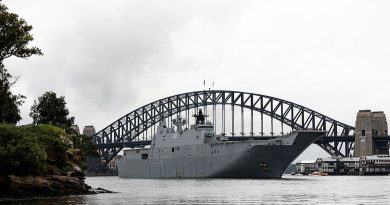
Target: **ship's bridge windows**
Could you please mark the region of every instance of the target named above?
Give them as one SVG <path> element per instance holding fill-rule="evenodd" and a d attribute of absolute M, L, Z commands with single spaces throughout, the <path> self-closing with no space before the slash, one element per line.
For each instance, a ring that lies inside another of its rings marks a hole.
<path fill-rule="evenodd" d="M 145 153 L 141 155 L 141 157 L 144 161 L 145 160 L 148 158 L 148 154 L 146 153 Z"/>

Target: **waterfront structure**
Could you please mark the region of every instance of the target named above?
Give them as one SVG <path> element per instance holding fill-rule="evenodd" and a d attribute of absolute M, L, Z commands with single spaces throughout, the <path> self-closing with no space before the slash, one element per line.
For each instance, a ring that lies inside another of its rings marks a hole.
<path fill-rule="evenodd" d="M 377 112 L 371 112 L 371 110 L 360 110 L 357 115 L 356 120 L 355 138 L 354 153 L 354 157 L 368 156 L 382 154 L 389 154 L 388 141 L 384 140 L 385 141 L 373 141 L 376 136 L 388 136 L 388 130 L 386 118 L 385 114 L 381 111 Z"/>
<path fill-rule="evenodd" d="M 354 175 L 359 174 L 360 163 L 360 159 L 358 158 L 351 157 L 345 158 L 334 156 L 336 157 L 323 158 L 319 158 L 316 160 L 317 166 L 319 172 L 324 173 L 331 175 Z"/>
<path fill-rule="evenodd" d="M 308 175 L 318 170 L 317 164 L 316 160 L 305 160 L 298 163 L 297 164 L 297 169 L 299 173 L 304 175 Z"/>
<path fill-rule="evenodd" d="M 83 130 L 83 135 L 89 136 L 90 137 L 94 135 L 95 134 L 95 130 L 94 126 L 90 125 L 89 126 L 85 126 Z"/>
<path fill-rule="evenodd" d="M 333 157 L 329 158 L 318 158 L 316 161 L 316 163 L 317 171 L 325 173 L 337 173 L 338 165 L 338 158 L 336 157 Z"/>
<path fill-rule="evenodd" d="M 187 121 L 179 117 L 173 120 L 173 124 L 177 126 L 176 130 L 167 126 L 166 120 L 160 120 L 156 133 L 153 137 L 150 148 L 124 150 L 124 156 L 118 160 L 118 177 L 131 178 L 204 178 L 208 177 L 219 178 L 277 178 L 281 177 L 288 165 L 314 141 L 318 138 L 325 135 L 327 131 L 317 130 L 305 130 L 295 131 L 285 135 L 277 137 L 267 137 L 247 138 L 243 137 L 231 138 L 221 135 L 216 135 L 214 131 L 214 125 L 210 122 L 206 121 L 206 117 L 200 109 L 198 114 L 194 115 L 196 124 L 191 125 L 190 129 L 183 129 L 182 127 Z"/>
<path fill-rule="evenodd" d="M 390 156 L 388 155 L 376 155 L 372 156 L 365 156 L 360 158 L 360 173 L 364 174 L 365 175 L 385 175 L 390 174 Z"/>
<path fill-rule="evenodd" d="M 340 158 L 339 161 L 340 168 L 339 173 L 341 175 L 356 175 L 362 173 L 362 172 L 360 169 L 362 161 L 360 158 L 354 157 L 350 157 L 348 158 Z"/>
<path fill-rule="evenodd" d="M 325 173 L 327 175 L 386 175 L 390 174 L 390 155 L 374 155 L 372 156 L 354 157 L 350 157 L 346 158 L 340 157 L 318 158 L 315 163 L 310 165 L 310 169 L 300 169 L 298 168 L 302 168 L 301 162 L 296 164 L 300 174 L 309 174 L 317 171 L 321 173 Z"/>

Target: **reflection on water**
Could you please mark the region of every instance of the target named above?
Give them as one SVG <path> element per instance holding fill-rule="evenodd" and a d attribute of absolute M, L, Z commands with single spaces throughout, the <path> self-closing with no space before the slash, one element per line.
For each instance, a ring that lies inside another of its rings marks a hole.
<path fill-rule="evenodd" d="M 390 176 L 327 176 L 323 177 L 315 176 L 292 176 L 286 175 L 281 179 L 167 179 L 123 179 L 116 177 L 87 177 L 86 182 L 93 187 L 102 187 L 119 193 L 81 196 L 74 196 L 54 198 L 45 198 L 29 200 L 5 201 L 1 201 L 0 204 L 34 204 L 38 205 L 55 204 L 173 204 L 219 204 L 223 203 L 230 204 L 314 204 L 390 204 Z"/>

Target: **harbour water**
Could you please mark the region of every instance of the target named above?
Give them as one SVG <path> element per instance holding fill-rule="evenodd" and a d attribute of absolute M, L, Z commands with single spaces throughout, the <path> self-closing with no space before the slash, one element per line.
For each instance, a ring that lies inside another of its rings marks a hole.
<path fill-rule="evenodd" d="M 283 179 L 124 179 L 116 177 L 87 177 L 86 182 L 93 187 L 100 187 L 118 192 L 119 193 L 78 196 L 74 196 L 55 198 L 44 198 L 29 200 L 1 201 L 0 204 L 36 204 L 40 205 L 53 204 L 151 204 L 271 204 L 390 204 L 390 176 L 299 176 L 283 175 Z"/>

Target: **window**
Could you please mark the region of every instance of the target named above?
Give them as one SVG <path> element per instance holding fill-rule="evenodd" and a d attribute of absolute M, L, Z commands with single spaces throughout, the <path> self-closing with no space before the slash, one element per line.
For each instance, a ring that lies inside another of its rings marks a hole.
<path fill-rule="evenodd" d="M 365 136 L 365 130 L 362 130 L 362 136 Z"/>
<path fill-rule="evenodd" d="M 174 152 L 174 148 L 172 148 L 172 152 Z"/>
<path fill-rule="evenodd" d="M 148 158 L 148 154 L 145 153 L 141 155 L 141 157 L 144 161 L 145 160 Z"/>

